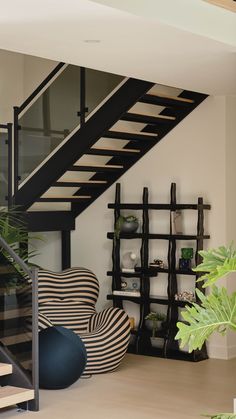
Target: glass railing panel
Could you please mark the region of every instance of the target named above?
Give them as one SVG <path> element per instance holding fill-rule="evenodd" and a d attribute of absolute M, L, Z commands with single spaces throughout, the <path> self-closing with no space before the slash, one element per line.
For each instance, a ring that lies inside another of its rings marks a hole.
<path fill-rule="evenodd" d="M 121 83 L 124 78 L 125 77 L 105 72 L 103 72 L 91 69 L 86 69 L 86 77 L 85 90 L 86 98 L 85 100 L 88 111 L 87 115 L 93 111 L 116 87 Z"/>
<path fill-rule="evenodd" d="M 20 182 L 27 178 L 59 144 L 61 144 L 65 137 L 80 124 L 80 115 L 81 107 L 88 108 L 87 116 L 102 102 L 123 79 L 123 77 L 90 69 L 85 69 L 85 85 L 82 85 L 81 68 L 77 66 L 68 65 L 34 103 L 19 117 L 19 170 Z M 81 92 L 85 94 L 85 103 L 80 104 Z"/>
<path fill-rule="evenodd" d="M 78 114 L 80 110 L 80 67 L 69 65 L 65 69 L 52 83 L 46 90 L 29 108 L 19 119 L 19 174 L 22 181 L 47 157 L 80 122 Z"/>
<path fill-rule="evenodd" d="M 8 147 L 7 142 L 8 136 L 7 131 L 5 132 L 4 133 L 1 129 L 0 134 L 0 206 L 7 206 L 7 202 L 6 198 L 8 194 Z"/>
<path fill-rule="evenodd" d="M 9 258 L 0 253 L 0 342 L 22 366 L 26 371 L 31 373 L 32 369 L 32 288 L 28 280 L 14 265 L 11 258 Z"/>

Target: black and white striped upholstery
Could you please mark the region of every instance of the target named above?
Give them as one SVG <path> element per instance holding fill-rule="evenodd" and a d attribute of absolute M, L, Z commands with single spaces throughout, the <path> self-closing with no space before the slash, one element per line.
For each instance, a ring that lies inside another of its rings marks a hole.
<path fill-rule="evenodd" d="M 97 374 L 112 371 L 118 367 L 127 350 L 130 334 L 130 328 L 128 316 L 123 310 L 116 308 L 108 308 L 99 313 L 96 313 L 95 306 L 98 296 L 99 290 L 99 283 L 94 273 L 87 269 L 83 268 L 72 268 L 59 273 L 43 270 L 39 270 L 39 308 L 40 312 L 39 323 L 41 329 L 45 328 L 52 325 L 60 325 L 68 328 L 79 334 L 86 347 L 87 353 L 87 365 L 84 374 Z"/>

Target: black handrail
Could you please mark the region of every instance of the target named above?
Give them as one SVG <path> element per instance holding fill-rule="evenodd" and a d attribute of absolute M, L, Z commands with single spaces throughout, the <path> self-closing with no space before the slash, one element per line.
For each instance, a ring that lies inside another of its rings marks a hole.
<path fill-rule="evenodd" d="M 40 92 L 50 81 L 60 70 L 65 64 L 64 62 L 60 62 L 49 74 L 43 81 L 33 92 L 23 103 L 22 105 L 18 107 L 18 115 L 21 113 Z"/>
<path fill-rule="evenodd" d="M 38 269 L 34 268 L 30 269 L 26 264 L 13 250 L 0 235 L 0 248 L 3 248 L 20 267 L 25 274 L 29 277 L 32 282 L 32 384 L 35 394 L 35 398 L 29 403 L 30 409 L 35 411 L 39 410 L 39 381 L 38 348 Z"/>

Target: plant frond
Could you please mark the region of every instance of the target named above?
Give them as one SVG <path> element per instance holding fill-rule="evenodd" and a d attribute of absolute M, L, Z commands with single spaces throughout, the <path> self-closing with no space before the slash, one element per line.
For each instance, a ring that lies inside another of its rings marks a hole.
<path fill-rule="evenodd" d="M 179 330 L 175 338 L 177 340 L 181 341 L 180 346 L 182 349 L 185 345 L 189 345 L 189 353 L 197 349 L 201 349 L 205 341 L 209 338 L 212 333 L 216 331 L 223 335 L 228 328 L 236 331 L 236 292 L 235 292 L 228 296 L 226 289 L 213 286 L 212 289 L 212 293 L 207 296 L 204 295 L 200 290 L 196 289 L 196 293 L 201 302 L 201 305 L 194 303 L 190 306 L 186 305 L 186 310 L 181 313 L 183 318 L 187 323 L 178 322 L 177 326 Z"/>

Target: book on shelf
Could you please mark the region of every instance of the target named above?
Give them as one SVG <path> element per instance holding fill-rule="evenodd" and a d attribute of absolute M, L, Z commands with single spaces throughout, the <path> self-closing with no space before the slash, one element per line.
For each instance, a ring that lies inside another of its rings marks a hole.
<path fill-rule="evenodd" d="M 135 269 L 133 268 L 123 268 L 122 267 L 121 272 L 126 273 L 134 273 L 135 271 Z"/>
<path fill-rule="evenodd" d="M 130 296 L 136 297 L 140 297 L 141 296 L 140 291 L 132 290 L 114 290 L 113 293 L 113 295 Z"/>

